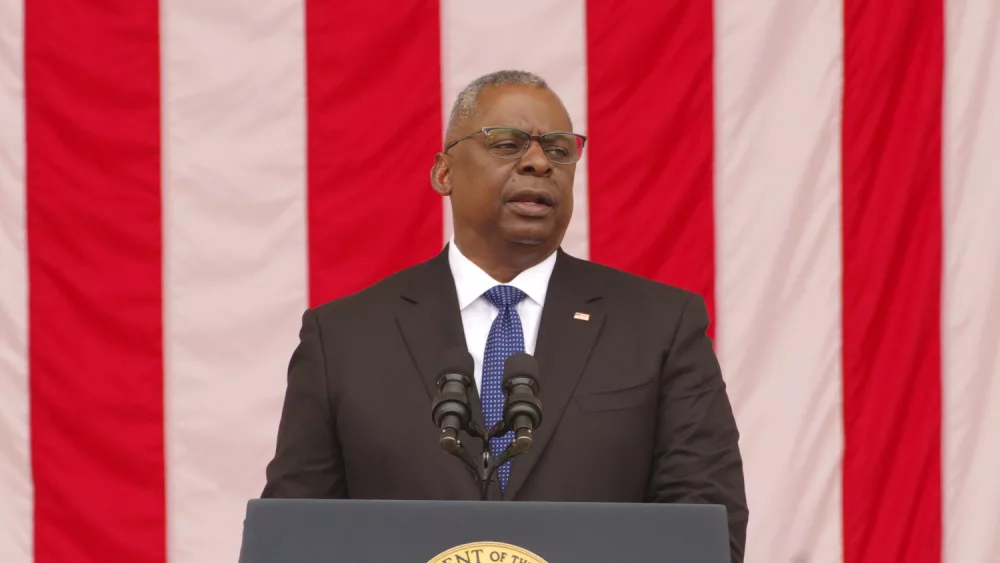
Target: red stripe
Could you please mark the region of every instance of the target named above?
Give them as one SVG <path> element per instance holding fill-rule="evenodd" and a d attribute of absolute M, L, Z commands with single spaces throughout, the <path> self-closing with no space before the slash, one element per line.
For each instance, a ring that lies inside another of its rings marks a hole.
<path fill-rule="evenodd" d="M 588 100 L 589 165 L 590 259 L 694 291 L 704 297 L 714 320 L 713 103 L 713 2 L 691 2 L 680 0 L 646 0 L 624 3 L 613 0 L 589 0 L 587 6 Z"/>
<path fill-rule="evenodd" d="M 151 1 L 123 0 L 83 3 L 39 0 L 25 3 L 25 55 L 27 155 L 27 218 L 30 290 L 29 304 L 31 442 L 35 500 L 35 560 L 39 563 L 112 562 L 146 563 L 165 561 L 165 520 L 161 298 L 160 150 L 158 40 L 158 5 Z"/>
<path fill-rule="evenodd" d="M 843 337 L 845 454 L 843 476 L 843 523 L 845 563 L 883 563 L 889 561 L 936 563 L 941 561 L 941 381 L 940 304 L 942 257 L 941 157 L 943 56 L 943 9 L 941 0 L 847 0 L 845 7 L 845 85 L 843 127 Z"/>
<path fill-rule="evenodd" d="M 434 152 L 441 150 L 442 132 L 439 3 L 409 0 L 392 3 L 391 9 L 378 2 L 338 2 L 307 0 L 308 164 L 310 303 L 314 305 L 351 293 L 440 251 L 443 245 L 442 198 L 431 189 L 429 177 Z"/>

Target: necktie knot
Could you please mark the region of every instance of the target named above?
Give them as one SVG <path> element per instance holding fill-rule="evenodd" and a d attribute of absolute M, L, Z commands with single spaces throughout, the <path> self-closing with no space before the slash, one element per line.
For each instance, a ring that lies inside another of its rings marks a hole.
<path fill-rule="evenodd" d="M 484 297 L 492 304 L 496 307 L 501 310 L 515 306 L 527 296 L 519 289 L 515 287 L 507 285 L 498 285 L 493 287 L 484 293 Z"/>

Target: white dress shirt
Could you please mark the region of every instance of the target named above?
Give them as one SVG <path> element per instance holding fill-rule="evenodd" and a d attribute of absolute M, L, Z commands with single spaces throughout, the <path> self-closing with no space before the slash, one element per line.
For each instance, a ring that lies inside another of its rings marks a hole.
<path fill-rule="evenodd" d="M 448 259 L 456 287 L 467 347 L 475 362 L 474 376 L 477 389 L 481 390 L 483 358 L 490 328 L 499 311 L 482 295 L 488 290 L 501 283 L 494 279 L 461 253 L 452 237 L 449 244 Z M 522 272 L 507 284 L 521 290 L 527 297 L 518 304 L 516 309 L 521 321 L 525 342 L 525 352 L 533 354 L 546 293 L 557 255 L 554 251 L 550 256 L 540 263 Z"/>

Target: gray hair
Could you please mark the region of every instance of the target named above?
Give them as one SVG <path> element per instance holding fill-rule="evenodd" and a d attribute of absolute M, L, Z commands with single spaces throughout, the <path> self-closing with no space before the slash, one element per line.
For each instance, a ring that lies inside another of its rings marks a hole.
<path fill-rule="evenodd" d="M 470 83 L 459 93 L 452 107 L 448 124 L 448 131 L 452 132 L 460 122 L 474 115 L 478 109 L 478 102 L 480 94 L 487 89 L 509 85 L 521 85 L 539 88 L 549 89 L 547 82 L 539 76 L 530 72 L 519 70 L 501 70 L 481 76 Z"/>

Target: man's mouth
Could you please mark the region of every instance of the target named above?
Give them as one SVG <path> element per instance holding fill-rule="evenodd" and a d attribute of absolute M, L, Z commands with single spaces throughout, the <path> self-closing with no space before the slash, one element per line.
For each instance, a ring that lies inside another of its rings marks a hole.
<path fill-rule="evenodd" d="M 514 212 L 521 216 L 530 217 L 543 217 L 551 213 L 553 206 L 553 200 L 548 194 L 542 191 L 526 191 L 514 195 L 508 202 Z"/>

